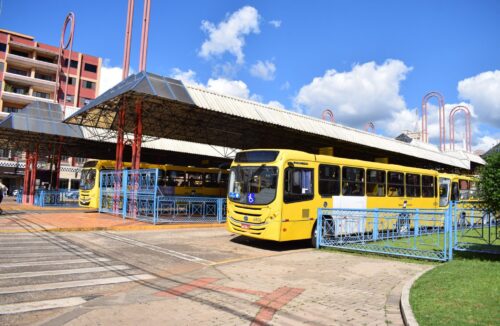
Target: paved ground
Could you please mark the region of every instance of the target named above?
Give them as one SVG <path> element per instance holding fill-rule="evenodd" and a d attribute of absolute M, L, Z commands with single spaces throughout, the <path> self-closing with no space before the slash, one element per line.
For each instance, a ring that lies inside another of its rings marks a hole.
<path fill-rule="evenodd" d="M 426 266 L 340 253 L 308 249 L 305 243 L 277 244 L 251 240 L 231 235 L 221 228 L 199 228 L 138 231 L 46 232 L 0 233 L 0 325 L 84 325 L 135 324 L 263 325 L 267 324 L 280 325 L 402 325 L 398 305 L 402 284 Z M 22 222 L 24 213 L 10 216 L 1 215 L 0 220 L 16 217 Z"/>

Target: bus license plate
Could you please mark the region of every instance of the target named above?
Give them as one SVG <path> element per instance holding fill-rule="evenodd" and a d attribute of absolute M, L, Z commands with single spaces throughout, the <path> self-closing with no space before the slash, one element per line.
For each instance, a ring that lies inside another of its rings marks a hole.
<path fill-rule="evenodd" d="M 242 223 L 241 225 L 242 229 L 249 229 L 250 227 L 250 225 L 248 224 Z"/>

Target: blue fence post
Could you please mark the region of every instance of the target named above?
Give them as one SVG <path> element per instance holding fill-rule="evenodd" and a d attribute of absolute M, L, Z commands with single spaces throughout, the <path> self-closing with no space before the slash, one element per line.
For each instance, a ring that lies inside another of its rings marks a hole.
<path fill-rule="evenodd" d="M 373 231 L 372 232 L 373 236 L 373 240 L 378 240 L 378 233 L 379 215 L 379 211 L 377 208 L 374 213 Z"/>
<path fill-rule="evenodd" d="M 157 224 L 158 217 L 157 202 L 158 191 L 159 179 L 158 181 L 159 175 L 159 170 L 157 169 L 155 169 L 155 173 L 154 190 L 153 194 L 154 198 L 153 199 L 153 223 L 156 224 Z"/>
<path fill-rule="evenodd" d="M 217 201 L 217 219 L 218 223 L 222 223 L 223 219 L 223 207 L 224 201 L 223 203 L 223 198 L 218 198 Z"/>
<path fill-rule="evenodd" d="M 98 212 L 101 213 L 102 211 L 102 206 L 103 188 L 103 174 L 102 170 L 99 174 L 99 195 L 98 208 Z"/>
<path fill-rule="evenodd" d="M 453 240 L 453 212 L 455 208 L 455 202 L 452 202 L 448 210 L 449 222 L 449 231 L 448 229 L 449 235 L 449 252 L 448 259 L 451 260 L 453 259 L 453 249 L 454 245 Z"/>
<path fill-rule="evenodd" d="M 122 203 L 122 215 L 123 219 L 125 219 L 127 215 L 127 205 L 128 197 L 127 199 L 128 189 L 128 170 L 122 170 L 122 173 L 121 182 L 123 198 Z"/>
<path fill-rule="evenodd" d="M 322 225 L 323 221 L 322 216 L 322 210 L 323 209 L 319 208 L 317 213 L 316 232 L 316 248 L 318 249 L 320 248 L 322 233 Z"/>
<path fill-rule="evenodd" d="M 420 218 L 419 212 L 419 208 L 415 209 L 414 219 L 414 249 L 417 249 L 417 238 L 419 234 L 419 216 Z M 411 227 L 411 224 L 410 225 Z"/>

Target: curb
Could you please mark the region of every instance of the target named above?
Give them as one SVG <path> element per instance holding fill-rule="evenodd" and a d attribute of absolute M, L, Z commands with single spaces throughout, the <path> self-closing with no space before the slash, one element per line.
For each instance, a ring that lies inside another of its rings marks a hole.
<path fill-rule="evenodd" d="M 404 284 L 401 295 L 400 302 L 400 307 L 402 319 L 405 326 L 417 326 L 419 325 L 414 316 L 410 303 L 410 290 L 415 281 L 419 278 L 424 274 L 436 267 L 437 266 L 431 266 L 422 271 L 417 274 L 411 279 Z"/>
<path fill-rule="evenodd" d="M 36 229 L 32 230 L 0 230 L 0 234 L 3 233 L 21 233 L 44 232 L 79 232 L 102 231 L 141 231 L 152 230 L 150 231 L 169 229 L 183 229 L 212 228 L 218 228 L 225 227 L 225 223 L 221 223 L 219 224 L 186 224 L 164 225 L 152 225 L 130 226 L 121 226 L 99 227 L 73 227 L 63 228 L 59 227 L 51 228 Z"/>

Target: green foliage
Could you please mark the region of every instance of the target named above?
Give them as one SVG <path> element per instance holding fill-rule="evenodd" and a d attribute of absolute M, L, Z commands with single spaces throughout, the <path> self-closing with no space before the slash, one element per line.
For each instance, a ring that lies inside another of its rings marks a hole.
<path fill-rule="evenodd" d="M 500 152 L 496 152 L 487 157 L 486 160 L 487 164 L 482 168 L 480 176 L 480 186 L 479 184 L 481 198 L 489 209 L 494 212 L 500 212 Z"/>

